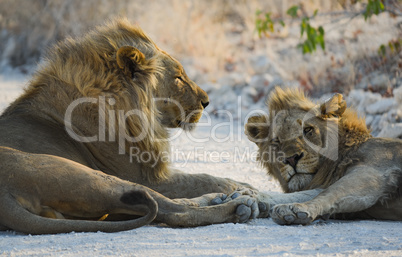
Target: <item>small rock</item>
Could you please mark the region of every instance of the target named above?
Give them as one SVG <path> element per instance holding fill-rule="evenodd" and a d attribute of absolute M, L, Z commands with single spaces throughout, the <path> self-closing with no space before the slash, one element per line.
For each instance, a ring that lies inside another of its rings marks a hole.
<path fill-rule="evenodd" d="M 383 137 L 398 138 L 402 138 L 402 123 L 399 123 L 395 124 L 389 124 L 381 130 L 379 134 L 378 133 L 378 137 Z"/>
<path fill-rule="evenodd" d="M 256 97 L 258 94 L 258 92 L 256 88 L 248 86 L 247 86 L 243 88 L 242 92 L 242 96 L 247 96 Z"/>
<path fill-rule="evenodd" d="M 387 88 L 391 87 L 391 84 L 388 75 L 384 74 L 380 74 L 380 75 L 374 77 L 370 80 L 370 84 L 373 90 L 377 92 L 380 91 L 387 90 Z"/>
<path fill-rule="evenodd" d="M 209 95 L 210 99 L 211 106 L 207 106 L 209 107 L 205 111 L 212 112 L 220 110 L 225 110 L 234 113 L 236 109 L 238 97 L 236 93 L 234 92 L 233 87 L 227 86 L 222 86 L 222 87 L 215 91 Z"/>
<path fill-rule="evenodd" d="M 402 104 L 402 86 L 399 87 L 393 90 L 393 92 L 395 99 L 396 100 L 398 104 Z"/>
<path fill-rule="evenodd" d="M 264 55 L 260 55 L 258 56 L 252 56 L 250 59 L 250 65 L 252 69 L 255 74 L 262 74 L 266 72 L 270 69 L 271 63 L 269 59 L 265 56 Z"/>
<path fill-rule="evenodd" d="M 396 104 L 395 100 L 390 98 L 386 98 L 379 101 L 366 107 L 366 110 L 368 114 L 379 114 L 387 112 Z"/>
<path fill-rule="evenodd" d="M 371 126 L 369 125 L 373 122 L 374 118 L 373 115 L 368 115 L 365 117 L 366 125 L 367 126 Z"/>
<path fill-rule="evenodd" d="M 247 86 L 245 87 L 244 87 L 241 93 L 241 102 L 244 107 L 248 107 L 256 101 L 258 100 L 258 98 L 259 92 L 253 87 Z"/>
<path fill-rule="evenodd" d="M 221 85 L 216 83 L 206 83 L 199 85 L 207 94 L 213 93 L 212 92 L 220 89 L 221 87 Z"/>
<path fill-rule="evenodd" d="M 269 74 L 264 74 L 262 75 L 254 75 L 251 79 L 250 83 L 249 83 L 251 87 L 255 88 L 258 90 L 263 90 L 265 86 L 266 87 L 269 86 L 274 80 L 274 78 Z"/>
<path fill-rule="evenodd" d="M 381 95 L 377 93 L 367 92 L 366 92 L 362 90 L 352 90 L 349 94 L 347 98 L 347 102 L 349 106 L 354 106 L 354 107 L 361 115 L 365 115 L 366 107 L 381 100 L 382 99 Z"/>
<path fill-rule="evenodd" d="M 242 74 L 238 73 L 230 73 L 229 75 L 222 77 L 219 80 L 218 78 L 218 83 L 224 86 L 234 87 L 238 85 L 245 85 L 246 83 L 246 76 Z"/>
<path fill-rule="evenodd" d="M 365 78 L 364 76 L 358 84 L 357 84 L 355 88 L 358 89 L 367 89 L 369 83 L 369 79 L 366 75 Z"/>
<path fill-rule="evenodd" d="M 372 134 L 375 136 L 377 136 L 377 135 L 381 129 L 379 126 L 380 120 L 381 122 L 381 118 L 382 116 L 380 115 L 375 115 L 373 118 L 373 120 L 370 125 L 370 129 L 372 130 Z"/>
<path fill-rule="evenodd" d="M 393 122 L 390 122 L 388 113 L 383 113 L 385 114 L 382 114 L 381 118 L 378 124 L 378 126 L 380 129 L 380 130 L 385 127 L 389 125 L 389 124 Z"/>
<path fill-rule="evenodd" d="M 389 112 L 385 114 L 385 120 L 389 123 L 397 123 L 402 122 L 402 106 L 398 106 L 397 108 L 392 108 Z"/>

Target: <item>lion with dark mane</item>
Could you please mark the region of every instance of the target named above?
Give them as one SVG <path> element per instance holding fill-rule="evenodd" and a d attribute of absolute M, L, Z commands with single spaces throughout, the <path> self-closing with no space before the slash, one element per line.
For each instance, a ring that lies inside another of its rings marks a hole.
<path fill-rule="evenodd" d="M 191 129 L 197 123 L 209 101 L 206 93 L 188 78 L 181 64 L 159 48 L 139 27 L 130 25 L 125 19 L 119 19 L 97 28 L 77 40 L 70 38 L 57 44 L 49 51 L 23 94 L 6 109 L 0 119 L 0 229 L 11 229 L 31 234 L 60 233 L 74 231 L 103 231 L 110 232 L 132 229 L 149 223 L 154 219 L 172 226 L 195 226 L 226 222 L 244 222 L 258 214 L 257 204 L 253 196 L 228 197 L 224 196 L 238 189 L 244 190 L 247 186 L 230 180 L 202 174 L 191 175 L 172 169 L 166 156 L 169 151 L 167 128 Z M 147 158 L 133 158 L 134 153 L 145 154 Z M 138 219 L 133 217 L 144 216 Z"/>
<path fill-rule="evenodd" d="M 287 194 L 267 198 L 266 201 L 273 207 L 271 215 L 274 221 L 280 224 L 307 224 L 318 218 L 334 217 L 340 219 L 375 219 L 402 220 L 402 141 L 398 139 L 373 138 L 365 124 L 365 120 L 358 117 L 356 112 L 347 106 L 341 94 L 336 94 L 324 103 L 317 105 L 307 98 L 302 91 L 276 88 L 268 100 L 269 116 L 262 115 L 250 117 L 246 126 L 246 133 L 251 141 L 255 142 L 259 148 L 259 160 L 269 173 L 279 181 L 282 188 Z M 268 160 L 268 155 L 272 151 L 278 156 L 283 152 L 283 159 Z"/>

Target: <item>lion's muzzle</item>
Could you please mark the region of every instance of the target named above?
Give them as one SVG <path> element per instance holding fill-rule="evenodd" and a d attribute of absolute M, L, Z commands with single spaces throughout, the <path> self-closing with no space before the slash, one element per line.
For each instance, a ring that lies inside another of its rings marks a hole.
<path fill-rule="evenodd" d="M 296 166 L 299 160 L 304 157 L 304 153 L 303 152 L 300 154 L 294 154 L 293 156 L 285 158 L 286 159 L 282 162 L 286 165 L 290 165 L 296 172 Z"/>

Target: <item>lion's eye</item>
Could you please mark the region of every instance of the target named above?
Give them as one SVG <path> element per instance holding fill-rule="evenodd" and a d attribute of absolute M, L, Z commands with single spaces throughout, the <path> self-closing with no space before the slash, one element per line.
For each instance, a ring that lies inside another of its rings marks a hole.
<path fill-rule="evenodd" d="M 182 76 L 179 76 L 175 78 L 179 80 L 182 82 L 184 82 L 184 78 Z"/>
<path fill-rule="evenodd" d="M 303 131 L 304 135 L 306 135 L 312 132 L 313 131 L 313 127 L 306 127 L 306 129 L 305 127 Z"/>

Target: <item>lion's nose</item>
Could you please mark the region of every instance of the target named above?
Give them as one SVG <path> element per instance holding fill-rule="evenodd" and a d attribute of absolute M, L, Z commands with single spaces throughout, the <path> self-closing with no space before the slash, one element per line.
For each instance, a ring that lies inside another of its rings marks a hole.
<path fill-rule="evenodd" d="M 209 102 L 201 102 L 202 105 L 204 109 L 209 105 Z"/>
<path fill-rule="evenodd" d="M 288 164 L 294 169 L 296 169 L 296 166 L 298 162 L 304 155 L 303 151 L 300 155 L 296 154 L 290 157 L 286 158 L 283 162 L 284 164 Z"/>

